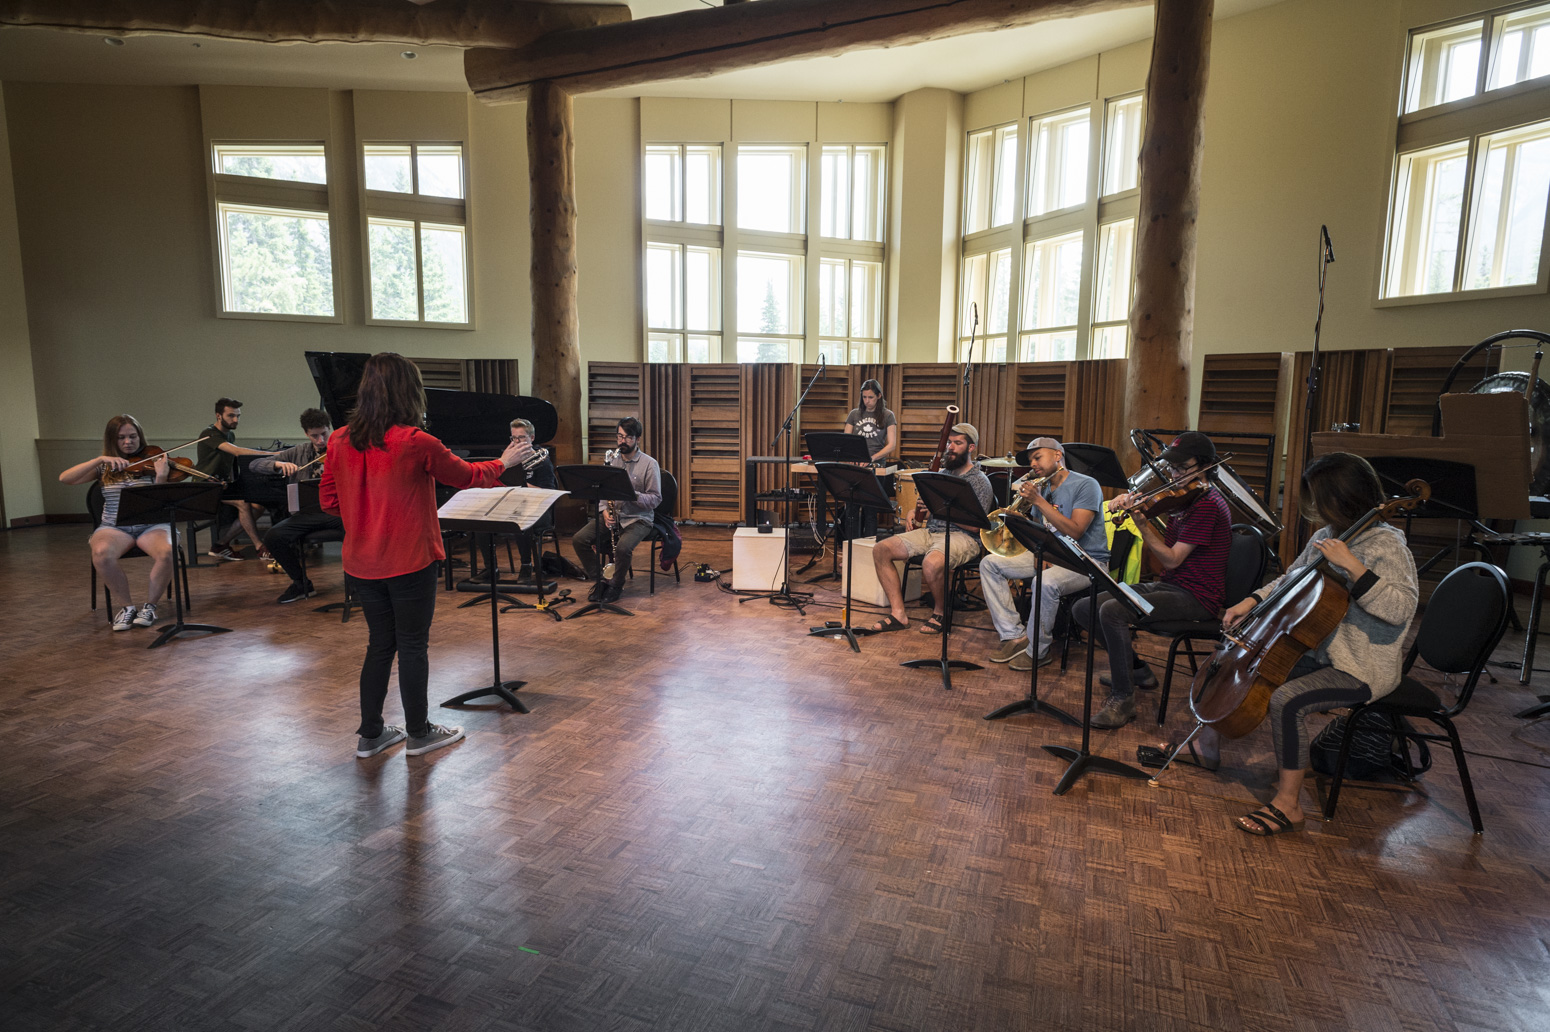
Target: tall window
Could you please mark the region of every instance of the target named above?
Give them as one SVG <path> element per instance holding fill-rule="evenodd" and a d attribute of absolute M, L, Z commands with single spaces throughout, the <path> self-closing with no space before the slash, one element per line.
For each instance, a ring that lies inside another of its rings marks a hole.
<path fill-rule="evenodd" d="M 833 363 L 879 361 L 882 343 L 886 147 L 866 144 L 740 144 L 724 163 L 722 144 L 647 144 L 643 158 L 644 209 L 646 216 L 646 355 L 648 361 L 799 362 L 817 352 Z M 722 224 L 722 197 L 736 198 L 727 204 L 726 226 Z"/>
<path fill-rule="evenodd" d="M 1135 94 L 1029 119 L 1026 157 L 1017 155 L 1015 126 L 969 133 L 965 172 L 965 228 L 959 302 L 958 359 L 967 359 L 971 332 L 977 329 L 985 348 L 975 351 L 975 360 L 1025 362 L 1124 357 L 1128 349 L 1128 318 L 1132 296 L 1137 174 L 1143 112 L 1141 96 Z M 1020 227 L 996 222 L 1000 213 L 1019 209 L 1025 213 Z M 1015 171 L 1018 161 L 1026 162 L 1021 187 Z"/>
<path fill-rule="evenodd" d="M 1389 209 L 1381 297 L 1441 299 L 1474 290 L 1544 291 L 1548 272 L 1542 258 L 1550 180 L 1550 95 L 1550 3 L 1499 9 L 1470 19 L 1414 31 L 1410 35 Z"/>
<path fill-rule="evenodd" d="M 244 143 L 214 143 L 212 152 L 222 310 L 224 314 L 334 319 L 336 309 L 325 151 L 322 144 L 270 144 Z"/>
<path fill-rule="evenodd" d="M 366 218 L 368 322 L 468 327 L 471 322 L 463 147 L 455 143 L 366 143 L 362 149 L 363 198 Z"/>
<path fill-rule="evenodd" d="M 645 275 L 646 313 L 646 359 L 653 362 L 719 362 L 722 358 L 722 150 L 720 145 L 690 144 L 654 144 L 646 146 L 643 161 L 644 210 L 646 219 Z"/>

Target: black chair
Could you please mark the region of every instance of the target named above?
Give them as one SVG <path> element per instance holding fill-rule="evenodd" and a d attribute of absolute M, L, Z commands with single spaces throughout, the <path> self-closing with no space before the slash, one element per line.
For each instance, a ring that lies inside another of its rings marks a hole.
<path fill-rule="evenodd" d="M 672 518 L 675 510 L 678 493 L 678 484 L 674 475 L 664 469 L 660 471 L 662 497 L 653 514 Z M 650 543 L 649 564 L 649 593 L 654 594 L 658 551 L 665 538 L 654 521 L 647 539 Z M 672 565 L 675 581 L 681 583 L 679 562 L 675 559 Z M 556 551 L 558 551 L 558 541 L 556 536 Z"/>
<path fill-rule="evenodd" d="M 308 579 L 305 550 L 306 545 L 343 541 L 345 536 L 343 528 L 323 528 L 304 535 L 298 543 L 298 554 L 301 563 L 303 584 L 307 583 Z M 326 612 L 341 611 L 341 623 L 348 622 L 352 615 L 354 609 L 359 607 L 360 603 L 351 588 L 348 576 L 343 578 L 345 594 L 343 601 L 328 603 L 314 608 L 313 612 Z"/>
<path fill-rule="evenodd" d="M 1483 826 L 1454 719 L 1466 708 L 1489 658 L 1505 632 L 1511 597 L 1509 582 L 1500 567 L 1474 561 L 1454 569 L 1435 587 L 1404 665 L 1404 675 L 1395 690 L 1377 701 L 1352 707 L 1346 727 L 1354 727 L 1361 712 L 1371 709 L 1388 716 L 1396 739 L 1450 743 L 1475 834 L 1482 834 Z M 1451 706 L 1444 703 L 1438 694 L 1410 674 L 1417 657 L 1440 674 L 1466 675 Z M 1344 777 L 1352 736 L 1346 734 L 1324 808 L 1325 820 L 1333 819 Z M 1405 723 L 1406 718 L 1424 719 L 1443 729 L 1445 734 L 1419 731 Z"/>
<path fill-rule="evenodd" d="M 100 527 L 105 502 L 100 481 L 94 481 L 88 488 L 87 503 L 94 530 Z M 188 592 L 187 569 L 183 548 L 181 544 L 175 555 L 174 582 L 181 578 L 185 610 L 192 611 Z M 89 559 L 91 608 L 96 611 L 98 582 L 96 567 Z M 120 559 L 148 558 L 147 553 L 136 546 L 132 546 Z M 104 584 L 102 590 L 104 606 L 111 621 L 113 613 L 111 594 Z M 173 582 L 169 582 L 167 597 L 171 599 L 175 590 Z"/>
<path fill-rule="evenodd" d="M 1158 726 L 1164 725 L 1177 657 L 1184 654 L 1189 660 L 1192 675 L 1198 672 L 1197 658 L 1210 656 L 1223 635 L 1220 617 L 1208 620 L 1143 623 L 1138 629 L 1171 639 L 1157 713 Z M 1231 607 L 1244 599 L 1264 582 L 1269 563 L 1270 550 L 1264 536 L 1256 527 L 1235 523 L 1231 528 L 1232 535 L 1226 573 L 1226 606 Z M 1211 647 L 1199 648 L 1195 642 L 1209 642 Z"/>

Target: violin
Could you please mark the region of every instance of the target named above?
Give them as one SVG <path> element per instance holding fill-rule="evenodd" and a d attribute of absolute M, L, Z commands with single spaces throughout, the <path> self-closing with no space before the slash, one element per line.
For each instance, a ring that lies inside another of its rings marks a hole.
<path fill-rule="evenodd" d="M 1168 481 L 1153 489 L 1132 497 L 1129 508 L 1112 509 L 1109 514 L 1110 521 L 1117 526 L 1130 517 L 1153 519 L 1180 511 L 1192 505 L 1204 495 L 1210 486 L 1203 475 L 1233 457 L 1230 453 L 1220 457 L 1215 461 L 1188 474 Z"/>
<path fill-rule="evenodd" d="M 1201 726 L 1211 725 L 1224 737 L 1238 738 L 1253 731 L 1266 716 L 1271 693 L 1286 681 L 1301 655 L 1319 646 L 1340 625 L 1349 610 L 1350 596 L 1343 580 L 1329 572 L 1327 556 L 1322 556 L 1286 577 L 1277 589 L 1247 613 L 1239 624 L 1223 633 L 1223 641 L 1193 680 L 1190 706 Z M 1400 511 L 1411 509 L 1431 496 L 1428 483 L 1414 479 L 1406 484 L 1407 496 L 1396 498 L 1369 511 L 1338 538 L 1348 543 L 1370 527 Z"/>
<path fill-rule="evenodd" d="M 217 483 L 219 479 L 194 468 L 194 461 L 186 457 L 169 457 L 171 452 L 194 446 L 205 439 L 201 438 L 169 450 L 150 444 L 143 445 L 136 459 L 123 468 L 116 470 L 107 462 L 102 463 L 100 477 L 103 486 L 119 485 L 143 477 L 147 464 L 153 464 L 159 456 L 168 455 L 169 470 L 167 482 L 178 482 L 190 477 Z"/>

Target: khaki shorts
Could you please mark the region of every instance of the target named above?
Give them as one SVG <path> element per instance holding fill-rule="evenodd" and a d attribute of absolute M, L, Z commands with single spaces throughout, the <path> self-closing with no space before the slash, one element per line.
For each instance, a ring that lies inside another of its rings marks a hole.
<path fill-rule="evenodd" d="M 923 527 L 894 537 L 903 544 L 909 557 L 922 556 L 932 551 L 943 552 L 947 536 L 945 532 L 931 533 Z M 978 557 L 981 550 L 981 544 L 976 534 L 958 529 L 956 525 L 951 536 L 951 554 L 949 558 L 950 567 L 955 568 Z"/>

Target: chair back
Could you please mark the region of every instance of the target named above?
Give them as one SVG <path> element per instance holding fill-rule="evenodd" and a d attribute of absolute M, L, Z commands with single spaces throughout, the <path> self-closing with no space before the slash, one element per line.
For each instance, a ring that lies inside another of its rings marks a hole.
<path fill-rule="evenodd" d="M 1110 573 L 1122 580 L 1130 553 L 1138 540 L 1136 536 L 1125 530 L 1116 530 L 1111 543 L 1108 567 Z"/>
<path fill-rule="evenodd" d="M 661 493 L 661 499 L 653 514 L 675 519 L 676 505 L 678 494 L 678 484 L 676 479 L 671 473 L 664 469 L 660 469 Z"/>
<path fill-rule="evenodd" d="M 86 501 L 94 529 L 101 526 L 102 519 L 105 502 L 103 488 L 99 478 L 91 482 L 86 495 Z"/>
<path fill-rule="evenodd" d="M 1269 561 L 1269 550 L 1263 536 L 1258 529 L 1250 525 L 1234 524 L 1231 528 L 1231 540 L 1226 573 L 1226 605 L 1231 608 L 1263 584 Z"/>
<path fill-rule="evenodd" d="M 1417 636 L 1404 664 L 1407 673 L 1418 655 L 1433 669 L 1446 674 L 1468 674 L 1449 716 L 1462 710 L 1468 701 L 1489 657 L 1504 634 L 1510 610 L 1510 585 L 1501 568 L 1482 562 L 1472 562 L 1458 567 L 1446 575 L 1433 592 L 1417 631 Z"/>

